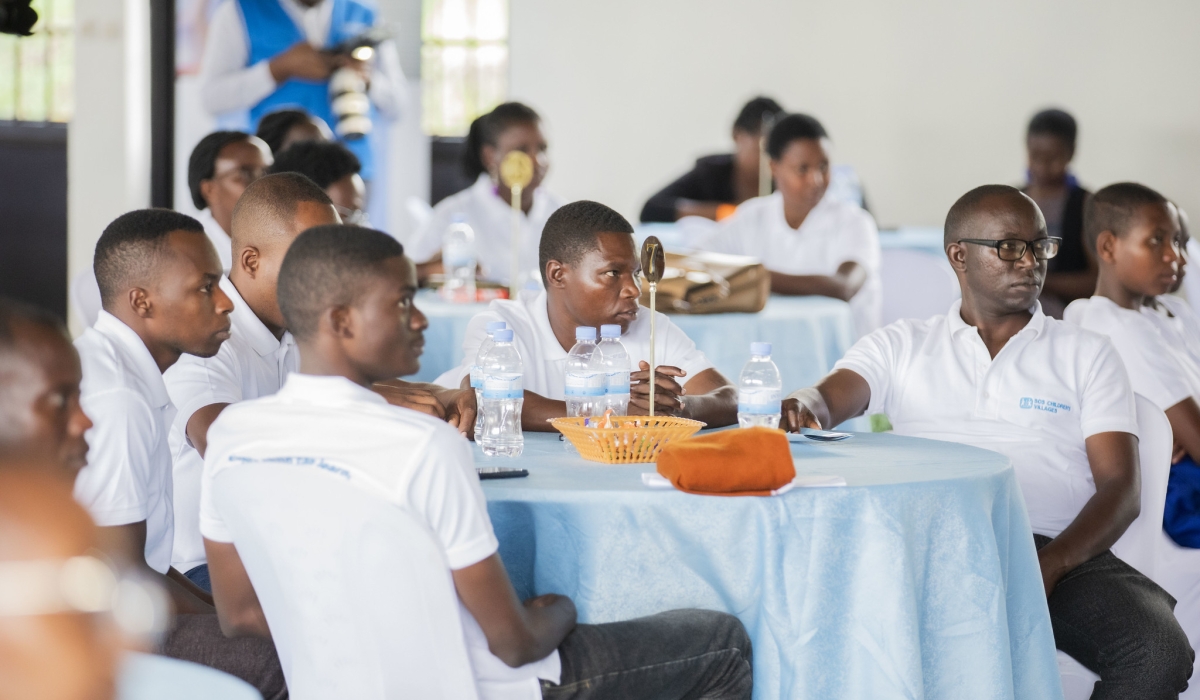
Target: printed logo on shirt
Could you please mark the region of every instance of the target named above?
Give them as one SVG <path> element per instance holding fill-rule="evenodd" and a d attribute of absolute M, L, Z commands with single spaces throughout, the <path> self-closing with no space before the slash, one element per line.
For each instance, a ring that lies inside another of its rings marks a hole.
<path fill-rule="evenodd" d="M 313 466 L 350 480 L 351 475 L 348 470 L 328 462 L 324 458 L 304 457 L 276 457 L 261 459 L 236 455 L 230 455 L 227 460 L 234 462 L 256 464 L 285 464 L 301 466 Z"/>
<path fill-rule="evenodd" d="M 1021 409 L 1041 411 L 1049 413 L 1070 412 L 1072 407 L 1069 405 L 1045 399 L 1028 397 L 1021 397 L 1019 403 Z"/>

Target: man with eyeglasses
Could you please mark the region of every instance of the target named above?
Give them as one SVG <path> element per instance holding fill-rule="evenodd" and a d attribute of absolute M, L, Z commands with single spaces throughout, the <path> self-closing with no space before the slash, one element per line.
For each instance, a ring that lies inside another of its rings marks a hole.
<path fill-rule="evenodd" d="M 945 221 L 945 249 L 963 293 L 946 314 L 922 321 L 902 320 L 861 339 L 816 386 L 794 392 L 783 404 L 786 429 L 831 427 L 865 412 L 886 414 L 899 434 L 965 443 L 1002 453 L 1011 459 L 1029 513 L 1057 646 L 1100 676 L 1093 698 L 1173 698 L 1188 685 L 1194 655 L 1173 614 L 1174 600 L 1164 590 L 1108 551 L 1139 513 L 1140 480 L 1134 398 L 1125 368 L 1111 343 L 1105 337 L 1045 316 L 1038 302 L 1049 259 L 1057 253 L 1058 239 L 1047 236 L 1044 218 L 1032 200 L 1011 186 L 987 185 L 968 192 L 953 205 Z"/>

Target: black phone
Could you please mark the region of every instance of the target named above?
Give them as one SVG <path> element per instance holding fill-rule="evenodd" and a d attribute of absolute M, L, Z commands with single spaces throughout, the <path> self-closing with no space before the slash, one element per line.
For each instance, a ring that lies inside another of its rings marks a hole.
<path fill-rule="evenodd" d="M 480 467 L 476 469 L 478 475 L 481 480 L 494 479 L 518 478 L 528 476 L 528 471 L 525 469 L 509 467 Z"/>

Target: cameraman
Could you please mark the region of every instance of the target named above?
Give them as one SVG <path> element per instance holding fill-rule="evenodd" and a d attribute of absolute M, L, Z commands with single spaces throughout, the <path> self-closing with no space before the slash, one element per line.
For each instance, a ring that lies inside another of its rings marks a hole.
<path fill-rule="evenodd" d="M 405 83 L 394 44 L 390 40 L 377 45 L 373 59 L 367 63 L 344 55 L 334 55 L 329 50 L 372 29 L 378 18 L 372 0 L 227 0 L 216 9 L 209 29 L 200 72 L 201 94 L 204 107 L 215 115 L 248 108 L 250 122 L 244 126 L 252 132 L 265 114 L 284 108 L 300 108 L 336 127 L 338 121 L 331 108 L 328 80 L 334 71 L 345 66 L 359 72 L 367 82 L 373 120 L 380 115 L 389 120 L 397 119 L 404 103 Z M 347 145 L 362 161 L 364 180 L 372 177 L 371 134 L 364 138 L 347 141 Z"/>

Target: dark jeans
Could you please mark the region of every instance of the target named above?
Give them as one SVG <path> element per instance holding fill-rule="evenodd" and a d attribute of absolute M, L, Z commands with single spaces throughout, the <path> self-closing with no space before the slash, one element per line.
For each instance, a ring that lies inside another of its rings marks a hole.
<path fill-rule="evenodd" d="M 1200 548 L 1200 466 L 1189 456 L 1185 456 L 1181 461 L 1171 466 L 1164 512 L 1164 529 L 1174 542 L 1182 547 Z"/>
<path fill-rule="evenodd" d="M 211 594 L 211 583 L 207 564 L 202 564 L 184 573 L 184 576 L 190 580 L 194 584 Z"/>
<path fill-rule="evenodd" d="M 187 614 L 177 615 L 161 646 L 160 653 L 173 658 L 194 662 L 231 674 L 253 685 L 263 696 L 264 700 L 286 700 L 288 694 L 280 663 L 272 641 L 256 638 L 226 638 L 220 629 L 216 614 Z"/>
<path fill-rule="evenodd" d="M 1067 573 L 1058 583 L 1048 600 L 1049 609 L 1056 646 L 1100 676 L 1092 696 L 1093 700 L 1112 698 L 1148 700 L 1175 698 L 1187 688 L 1195 655 L 1173 612 L 1176 601 L 1162 588 L 1110 552 L 1106 551 Z M 1051 541 L 1047 536 L 1033 535 L 1039 550 Z"/>
<path fill-rule="evenodd" d="M 704 700 L 749 699 L 752 691 L 751 642 L 741 622 L 729 614 L 700 610 L 676 610 L 624 622 L 577 626 L 559 647 L 562 666 L 561 684 L 542 682 L 542 698 L 584 700 Z"/>

